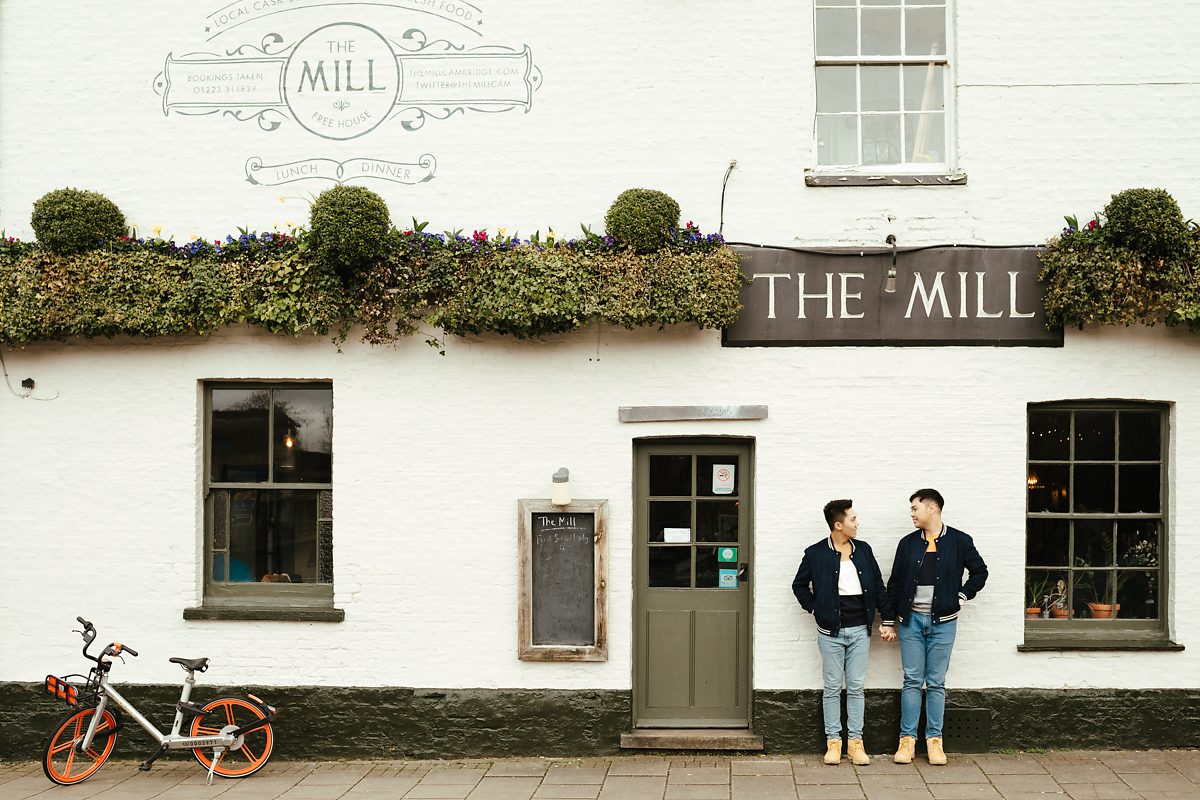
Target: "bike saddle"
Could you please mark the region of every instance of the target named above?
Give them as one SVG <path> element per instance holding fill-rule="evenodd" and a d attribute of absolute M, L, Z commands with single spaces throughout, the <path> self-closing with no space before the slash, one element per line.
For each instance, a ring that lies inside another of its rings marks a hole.
<path fill-rule="evenodd" d="M 207 669 L 209 658 L 188 659 L 177 657 L 171 657 L 168 662 L 180 664 L 185 669 L 189 671 L 198 671 L 202 672 Z"/>

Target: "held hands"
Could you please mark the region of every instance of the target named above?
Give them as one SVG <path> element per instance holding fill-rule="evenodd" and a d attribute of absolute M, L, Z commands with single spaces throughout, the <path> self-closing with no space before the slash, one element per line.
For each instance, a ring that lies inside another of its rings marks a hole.
<path fill-rule="evenodd" d="M 893 627 L 880 627 L 879 634 L 881 639 L 886 642 L 896 641 L 897 635 Z"/>

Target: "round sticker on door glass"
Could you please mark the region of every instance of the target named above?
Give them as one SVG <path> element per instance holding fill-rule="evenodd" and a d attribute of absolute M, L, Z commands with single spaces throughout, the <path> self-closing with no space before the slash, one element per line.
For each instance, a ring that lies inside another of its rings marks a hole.
<path fill-rule="evenodd" d="M 732 548 L 723 548 L 721 553 L 723 560 L 727 561 L 731 561 L 734 557 L 734 552 Z"/>

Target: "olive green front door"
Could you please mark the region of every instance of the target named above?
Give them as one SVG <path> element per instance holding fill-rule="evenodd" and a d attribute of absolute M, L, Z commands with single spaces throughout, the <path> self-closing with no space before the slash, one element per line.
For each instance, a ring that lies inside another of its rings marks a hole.
<path fill-rule="evenodd" d="M 749 727 L 750 691 L 752 536 L 752 443 L 742 440 L 655 440 L 637 444 L 635 464 L 634 563 L 634 724 L 639 727 Z"/>

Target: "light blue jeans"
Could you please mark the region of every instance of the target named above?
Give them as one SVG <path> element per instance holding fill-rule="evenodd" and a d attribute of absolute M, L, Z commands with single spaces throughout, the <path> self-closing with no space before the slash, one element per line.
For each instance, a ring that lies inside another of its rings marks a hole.
<path fill-rule="evenodd" d="M 819 633 L 817 637 L 823 668 L 823 713 L 826 739 L 841 739 L 841 692 L 844 678 L 847 697 L 847 738 L 860 740 L 863 736 L 865 705 L 864 686 L 867 668 L 870 634 L 866 625 L 839 629 L 838 635 L 830 636 Z"/>
<path fill-rule="evenodd" d="M 957 619 L 933 625 L 931 615 L 912 613 L 909 618 L 899 626 L 898 631 L 903 671 L 900 735 L 916 737 L 922 702 L 922 686 L 925 686 L 926 738 L 942 736 L 945 704 L 945 680 L 956 635 Z"/>

